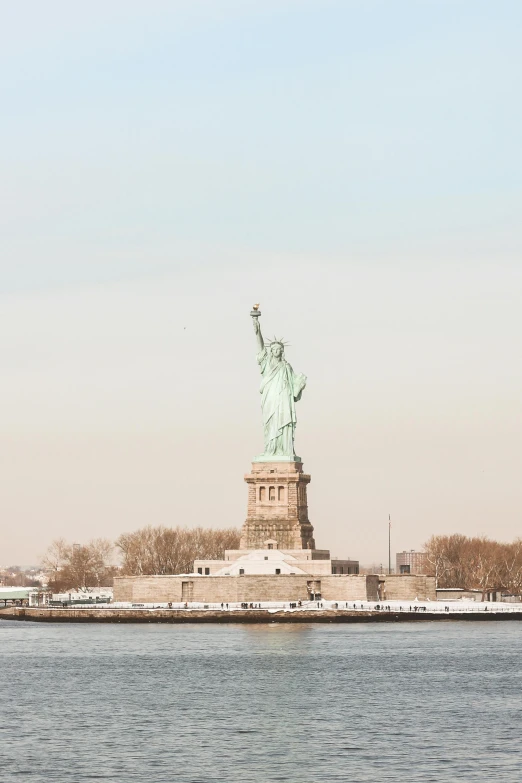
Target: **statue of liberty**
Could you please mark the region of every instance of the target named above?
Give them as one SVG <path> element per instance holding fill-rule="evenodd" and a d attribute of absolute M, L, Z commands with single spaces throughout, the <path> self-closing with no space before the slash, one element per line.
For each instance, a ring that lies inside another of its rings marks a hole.
<path fill-rule="evenodd" d="M 259 350 L 257 357 L 262 377 L 260 388 L 263 425 L 264 429 L 264 453 L 255 458 L 255 462 L 272 461 L 300 461 L 294 450 L 294 438 L 296 423 L 296 414 L 295 403 L 299 401 L 306 383 L 306 376 L 294 372 L 284 355 L 285 342 L 275 338 L 265 343 L 260 329 L 258 305 L 254 305 L 254 309 L 251 313 Z"/>

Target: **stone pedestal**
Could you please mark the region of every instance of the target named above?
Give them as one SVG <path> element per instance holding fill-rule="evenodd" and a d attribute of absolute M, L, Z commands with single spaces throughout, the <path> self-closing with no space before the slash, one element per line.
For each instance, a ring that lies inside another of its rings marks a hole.
<path fill-rule="evenodd" d="M 277 549 L 282 550 L 315 549 L 315 542 L 313 536 L 313 527 L 308 520 L 307 487 L 311 476 L 303 473 L 303 464 L 299 461 L 252 462 L 252 471 L 244 477 L 248 487 L 248 516 L 243 526 L 240 545 L 241 549 Z"/>

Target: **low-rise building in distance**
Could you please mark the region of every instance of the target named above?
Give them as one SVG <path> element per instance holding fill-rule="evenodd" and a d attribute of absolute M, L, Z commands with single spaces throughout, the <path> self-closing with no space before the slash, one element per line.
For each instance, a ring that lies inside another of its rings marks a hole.
<path fill-rule="evenodd" d="M 0 589 L 0 606 L 27 606 L 31 607 L 44 606 L 48 605 L 49 594 L 44 589 L 31 587 L 7 586 L 2 586 Z"/>
<path fill-rule="evenodd" d="M 113 587 L 107 587 L 105 588 L 101 587 L 86 591 L 72 590 L 61 593 L 53 593 L 51 599 L 52 604 L 72 605 L 77 604 L 99 604 L 110 603 L 113 599 Z"/>
<path fill-rule="evenodd" d="M 331 558 L 331 564 L 332 574 L 359 574 L 359 561 L 357 560 L 337 558 Z"/>
<path fill-rule="evenodd" d="M 427 554 L 424 552 L 420 552 L 413 550 L 406 551 L 406 550 L 396 554 L 396 574 L 429 574 L 432 572 L 432 568 L 427 558 Z"/>

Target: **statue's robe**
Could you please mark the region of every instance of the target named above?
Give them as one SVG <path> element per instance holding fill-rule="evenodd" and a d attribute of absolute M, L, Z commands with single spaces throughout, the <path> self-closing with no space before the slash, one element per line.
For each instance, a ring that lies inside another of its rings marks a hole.
<path fill-rule="evenodd" d="M 262 376 L 260 391 L 262 398 L 262 413 L 264 429 L 264 455 L 294 457 L 294 434 L 296 422 L 296 413 L 295 404 L 301 397 L 302 392 L 306 384 L 306 376 L 295 374 L 290 364 L 282 356 L 279 361 L 275 358 L 270 350 L 265 347 L 257 356 Z"/>

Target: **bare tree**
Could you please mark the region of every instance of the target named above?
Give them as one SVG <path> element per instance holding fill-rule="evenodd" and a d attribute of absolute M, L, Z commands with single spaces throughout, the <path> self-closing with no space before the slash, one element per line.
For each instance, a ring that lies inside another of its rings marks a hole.
<path fill-rule="evenodd" d="M 517 596 L 522 594 L 522 538 L 519 538 L 510 544 L 503 544 L 500 555 L 501 565 L 500 565 L 502 584 L 503 588 L 512 594 Z"/>
<path fill-rule="evenodd" d="M 445 586 L 446 576 L 451 573 L 451 564 L 447 555 L 447 536 L 432 536 L 424 546 L 426 553 L 427 559 L 432 567 L 436 580 L 436 586 L 441 587 Z"/>
<path fill-rule="evenodd" d="M 501 544 L 484 537 L 475 537 L 468 540 L 464 546 L 467 568 L 467 583 L 474 588 L 482 590 L 482 600 L 484 600 L 487 592 L 498 590 L 501 586 Z"/>
<path fill-rule="evenodd" d="M 110 585 L 116 569 L 111 562 L 114 546 L 111 542 L 105 539 L 94 539 L 86 545 L 72 544 L 67 543 L 62 539 L 58 539 L 51 544 L 42 561 L 43 567 L 49 571 L 49 588 L 57 593 L 67 590 L 79 590 L 85 592 L 89 592 L 98 587 Z"/>

